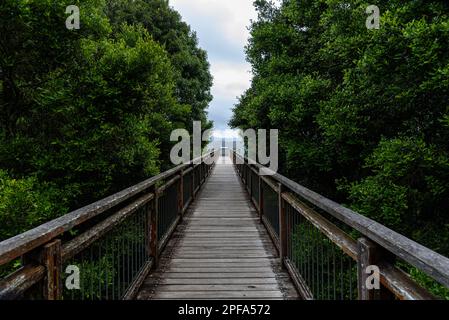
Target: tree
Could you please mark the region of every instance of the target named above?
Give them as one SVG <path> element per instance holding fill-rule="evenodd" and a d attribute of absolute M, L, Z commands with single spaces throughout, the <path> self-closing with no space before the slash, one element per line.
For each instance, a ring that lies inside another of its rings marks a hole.
<path fill-rule="evenodd" d="M 0 219 L 18 220 L 18 225 L 3 224 L 0 228 L 0 237 L 8 236 L 106 196 L 156 174 L 169 166 L 170 132 L 176 128 L 184 128 L 198 117 L 206 122 L 205 109 L 209 101 L 210 75 L 205 53 L 197 47 L 196 39 L 186 24 L 166 17 L 158 22 L 165 26 L 164 35 L 177 34 L 180 54 L 190 54 L 183 68 L 174 65 L 175 53 L 168 52 L 166 43 L 160 42 L 141 24 L 119 16 L 111 18 L 105 13 L 112 10 L 104 0 L 70 1 L 35 0 L 25 1 L 5 0 L 0 5 L 1 20 L 0 25 L 0 161 L 1 179 L 0 196 L 6 204 L 0 208 Z M 66 6 L 79 5 L 81 13 L 81 30 L 69 30 L 65 28 Z M 22 220 L 14 207 L 20 208 L 30 206 L 34 208 Z M 123 1 L 133 10 L 142 3 Z M 199 84 L 188 93 L 189 81 Z M 170 9 L 169 14 L 176 18 L 180 16 Z M 180 88 L 185 88 L 186 92 L 180 93 Z"/>
<path fill-rule="evenodd" d="M 280 155 L 282 173 L 309 187 L 338 201 L 344 202 L 358 211 L 444 254 L 449 255 L 448 242 L 440 240 L 449 238 L 449 221 L 446 213 L 449 207 L 449 178 L 448 77 L 449 4 L 439 1 L 346 1 L 344 5 L 338 0 L 302 1 L 285 1 L 278 6 L 266 1 L 255 1 L 260 18 L 251 26 L 251 39 L 247 48 L 248 61 L 252 64 L 254 76 L 251 88 L 240 98 L 230 124 L 235 127 L 280 128 Z M 379 30 L 368 30 L 365 25 L 367 5 L 378 5 L 381 10 L 381 25 Z"/>
<path fill-rule="evenodd" d="M 131 25 L 141 24 L 157 42 L 161 44 L 168 53 L 175 71 L 175 78 L 176 86 L 175 95 L 179 103 L 191 106 L 191 112 L 189 116 L 182 118 L 174 118 L 174 120 L 184 123 L 188 128 L 192 129 L 191 119 L 202 121 L 202 127 L 208 129 L 213 126 L 207 119 L 207 107 L 212 98 L 210 91 L 212 83 L 212 77 L 209 71 L 209 65 L 206 52 L 198 47 L 198 40 L 195 34 L 186 23 L 181 20 L 181 15 L 169 6 L 168 1 L 162 0 L 108 0 L 108 9 L 107 13 L 113 26 L 117 29 L 123 21 Z"/>

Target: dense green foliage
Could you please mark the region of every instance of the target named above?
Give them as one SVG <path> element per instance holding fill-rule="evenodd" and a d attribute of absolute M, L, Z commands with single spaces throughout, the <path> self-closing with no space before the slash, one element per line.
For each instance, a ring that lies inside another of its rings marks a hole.
<path fill-rule="evenodd" d="M 0 241 L 75 208 L 99 199 L 157 173 L 169 166 L 170 132 L 175 128 L 189 128 L 193 120 L 207 121 L 206 109 L 210 100 L 211 77 L 205 52 L 199 49 L 196 37 L 165 0 L 85 0 L 81 1 L 51 0 L 5 0 L 0 3 L 0 167 Z M 80 7 L 81 26 L 80 30 L 68 30 L 65 26 L 67 6 L 75 4 Z"/>
<path fill-rule="evenodd" d="M 280 157 L 282 173 L 315 190 L 350 206 L 354 209 L 444 254 L 449 255 L 449 18 L 449 3 L 442 1 L 416 0 L 410 1 L 388 0 L 365 1 L 355 0 L 345 1 L 345 5 L 336 0 L 285 0 L 278 6 L 264 0 L 255 1 L 260 18 L 251 25 L 251 38 L 247 50 L 247 57 L 253 68 L 254 77 L 251 88 L 246 91 L 235 108 L 231 126 L 245 128 L 280 128 Z M 379 30 L 367 30 L 365 9 L 372 4 L 378 5 L 381 11 L 381 25 Z"/>
<path fill-rule="evenodd" d="M 175 70 L 174 78 L 176 85 L 175 93 L 179 103 L 191 106 L 191 114 L 183 115 L 202 121 L 202 128 L 209 129 L 213 125 L 208 121 L 204 111 L 207 107 L 212 97 L 210 93 L 210 88 L 212 84 L 212 77 L 209 71 L 209 65 L 207 62 L 206 52 L 198 47 L 198 41 L 195 33 L 191 31 L 189 26 L 181 21 L 179 13 L 169 8 L 166 1 L 126 0 L 108 0 L 108 16 L 110 17 L 111 23 L 115 28 L 119 27 L 121 23 L 125 22 L 132 25 L 137 24 L 142 24 L 149 32 L 157 42 L 161 44 L 168 53 Z M 190 120 L 181 118 L 177 120 Z"/>

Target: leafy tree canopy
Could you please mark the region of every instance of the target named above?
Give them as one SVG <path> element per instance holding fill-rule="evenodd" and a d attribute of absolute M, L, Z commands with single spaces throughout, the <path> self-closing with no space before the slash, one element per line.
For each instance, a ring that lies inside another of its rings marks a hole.
<path fill-rule="evenodd" d="M 370 1 L 352 0 L 343 2 L 335 0 L 283 0 L 279 6 L 267 0 L 259 0 L 254 2 L 260 17 L 251 25 L 251 38 L 247 47 L 247 59 L 252 64 L 254 76 L 251 88 L 240 97 L 230 124 L 235 127 L 280 128 L 280 155 L 282 173 L 315 190 L 351 206 L 359 212 L 393 228 L 444 254 L 449 254 L 449 152 L 448 100 L 449 90 L 449 3 L 442 1 Z M 374 4 L 381 9 L 380 30 L 367 30 L 365 8 Z"/>
<path fill-rule="evenodd" d="M 25 1 L 5 0 L 0 3 L 0 138 L 0 222 L 0 240 L 136 183 L 169 167 L 170 133 L 175 128 L 189 128 L 193 120 L 201 120 L 208 125 L 206 109 L 210 100 L 211 77 L 205 52 L 199 48 L 195 35 L 174 10 L 165 1 L 89 0 L 77 1 L 29 0 Z M 81 27 L 78 31 L 65 28 L 66 7 L 74 4 L 80 7 Z"/>

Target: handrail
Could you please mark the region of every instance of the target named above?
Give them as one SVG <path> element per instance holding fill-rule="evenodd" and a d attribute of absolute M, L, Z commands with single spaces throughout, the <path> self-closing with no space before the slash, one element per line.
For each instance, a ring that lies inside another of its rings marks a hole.
<path fill-rule="evenodd" d="M 26 253 L 77 226 L 114 207 L 123 202 L 155 185 L 159 181 L 163 180 L 180 172 L 180 171 L 204 157 L 203 156 L 192 161 L 187 164 L 183 164 L 171 169 L 128 188 L 115 194 L 55 219 L 41 225 L 35 228 L 0 242 L 0 266 Z"/>
<path fill-rule="evenodd" d="M 271 176 L 262 176 L 258 174 L 259 178 L 277 193 L 281 187 L 281 196 L 284 201 L 294 206 L 300 203 L 294 199 L 295 196 L 300 198 L 317 207 L 346 225 L 357 231 L 390 253 L 422 271 L 443 285 L 449 288 L 449 259 L 422 245 L 392 230 L 373 220 L 359 214 L 313 191 L 308 189 L 289 179 L 277 173 Z M 233 162 L 237 165 L 241 165 L 260 170 L 266 168 L 252 161 L 250 164 L 247 158 L 232 150 L 231 151 Z M 345 250 L 350 250 L 349 255 L 353 257 L 356 243 L 353 239 L 354 242 Z M 322 222 L 317 222 L 317 227 L 326 227 Z M 401 297 L 409 297 L 408 293 L 402 292 Z M 300 212 L 301 208 L 296 207 L 296 210 Z M 314 217 L 321 217 L 318 213 Z"/>
<path fill-rule="evenodd" d="M 152 210 L 146 210 L 148 218 L 142 217 L 141 220 L 150 226 L 144 229 L 148 243 L 138 244 L 147 247 L 146 251 L 153 255 L 152 264 L 156 263 L 159 253 L 160 240 L 157 233 L 158 215 L 166 213 L 158 213 L 158 199 L 171 189 L 176 190 L 176 212 L 168 214 L 178 218 L 165 222 L 173 224 L 166 230 L 161 230 L 168 233 L 172 232 L 186 208 L 185 204 L 190 203 L 193 199 L 183 199 L 183 188 L 190 188 L 191 198 L 194 197 L 194 186 L 195 175 L 201 177 L 197 183 L 200 188 L 213 166 L 213 162 L 208 160 L 214 157 L 215 151 L 213 150 L 207 154 L 193 160 L 188 163 L 180 165 L 108 197 L 86 206 L 13 237 L 0 242 L 0 266 L 1 266 L 27 254 L 23 268 L 19 270 L 0 281 L 0 299 L 9 299 L 20 295 L 30 286 L 44 277 L 42 266 L 47 268 L 45 274 L 49 272 L 47 262 L 51 264 L 55 262 L 61 265 L 92 244 L 141 209 L 151 204 Z M 58 238 L 68 231 L 80 226 L 115 207 L 119 207 L 115 213 L 109 214 L 103 220 L 88 228 L 84 233 L 61 245 Z M 191 176 L 191 186 L 183 185 L 183 176 Z M 44 295 L 48 299 L 60 297 L 60 291 Z M 60 289 L 59 279 L 52 279 L 56 282 L 50 285 Z M 157 186 L 160 181 L 165 181 L 165 185 Z M 144 270 L 149 269 L 150 264 L 146 263 Z M 28 272 L 28 270 L 39 270 L 39 272 Z M 46 258 L 55 261 L 46 261 Z M 165 238 L 171 235 L 165 234 Z"/>

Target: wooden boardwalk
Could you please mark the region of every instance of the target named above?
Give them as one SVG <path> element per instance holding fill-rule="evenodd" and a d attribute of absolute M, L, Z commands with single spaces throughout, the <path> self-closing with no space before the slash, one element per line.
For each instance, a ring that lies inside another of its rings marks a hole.
<path fill-rule="evenodd" d="M 138 299 L 297 299 L 298 295 L 287 273 L 281 267 L 277 252 L 263 225 L 259 221 L 256 211 L 240 181 L 229 158 L 221 157 L 204 187 L 188 211 L 183 221 L 178 227 L 161 258 L 158 269 L 146 279 L 138 295 Z"/>

